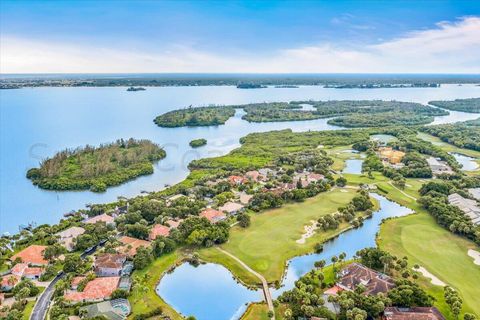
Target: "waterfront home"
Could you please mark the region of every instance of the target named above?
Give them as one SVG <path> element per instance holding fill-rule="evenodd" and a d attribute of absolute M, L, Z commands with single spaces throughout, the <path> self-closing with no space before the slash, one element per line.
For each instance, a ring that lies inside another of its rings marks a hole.
<path fill-rule="evenodd" d="M 16 275 L 8 274 L 10 275 L 3 276 L 1 279 L 0 286 L 0 290 L 5 291 L 10 291 L 19 283 L 21 279 L 19 276 L 14 276 Z"/>
<path fill-rule="evenodd" d="M 233 176 L 229 176 L 228 179 L 229 183 L 233 186 L 238 186 L 243 184 L 249 181 L 245 178 L 241 176 L 231 175 Z"/>
<path fill-rule="evenodd" d="M 92 280 L 88 282 L 82 292 L 79 292 L 74 290 L 70 290 L 65 293 L 64 298 L 67 302 L 73 303 L 90 302 L 96 302 L 105 300 L 110 299 L 112 294 L 118 287 L 120 277 L 100 277 Z"/>
<path fill-rule="evenodd" d="M 44 251 L 47 247 L 46 246 L 38 245 L 31 245 L 11 257 L 10 260 L 13 261 L 17 260 L 17 257 L 22 262 L 32 266 L 44 266 L 48 264 L 48 261 L 43 257 L 43 253 Z"/>
<path fill-rule="evenodd" d="M 98 222 L 103 222 L 107 224 L 108 225 L 115 225 L 114 218 L 111 216 L 105 213 L 103 213 L 103 214 L 92 217 L 85 220 L 84 219 L 84 223 L 89 224 L 94 224 Z"/>
<path fill-rule="evenodd" d="M 120 276 L 127 258 L 126 254 L 114 254 L 104 253 L 106 254 L 101 254 L 96 257 L 93 266 L 93 268 L 97 276 L 102 277 Z"/>
<path fill-rule="evenodd" d="M 448 196 L 448 201 L 450 204 L 455 206 L 465 213 L 466 216 L 471 220 L 474 225 L 480 225 L 480 207 L 475 200 L 468 199 L 463 197 L 457 193 L 455 193 Z"/>
<path fill-rule="evenodd" d="M 212 208 L 207 208 L 200 213 L 200 217 L 204 217 L 208 219 L 211 223 L 216 223 L 220 221 L 224 220 L 227 218 L 225 214 L 223 212 L 216 210 Z"/>
<path fill-rule="evenodd" d="M 452 174 L 454 173 L 450 166 L 445 162 L 437 158 L 432 157 L 428 157 L 426 160 L 430 167 L 434 175 L 447 174 Z"/>
<path fill-rule="evenodd" d="M 104 317 L 110 320 L 123 320 L 127 318 L 131 311 L 131 307 L 127 299 L 115 299 L 115 300 L 100 302 L 101 303 L 91 304 L 80 308 L 80 313 L 84 314 L 87 319 L 98 317 Z"/>
<path fill-rule="evenodd" d="M 386 293 L 395 286 L 393 279 L 386 275 L 369 268 L 359 263 L 352 263 L 340 271 L 339 276 L 339 281 L 335 284 L 343 290 L 354 291 L 360 284 L 365 287 L 364 295 L 375 295 L 379 293 Z"/>
<path fill-rule="evenodd" d="M 238 203 L 232 202 L 228 202 L 223 205 L 224 206 L 219 207 L 219 210 L 224 212 L 230 215 L 234 215 L 244 210 L 244 205 Z"/>
<path fill-rule="evenodd" d="M 85 229 L 80 227 L 72 227 L 67 229 L 56 234 L 56 235 L 59 239 L 58 238 L 59 243 L 65 247 L 70 252 L 74 250 L 74 239 L 81 235 L 85 232 Z"/>
<path fill-rule="evenodd" d="M 31 280 L 35 280 L 39 279 L 42 274 L 44 273 L 44 269 L 40 267 L 29 267 L 29 265 L 25 263 L 17 263 L 10 271 L 10 273 L 17 276 L 21 278 L 26 278 Z"/>
<path fill-rule="evenodd" d="M 383 314 L 382 319 L 385 320 L 445 320 L 444 316 L 440 312 L 436 307 L 414 307 L 410 308 L 390 307 L 386 307 Z"/>
<path fill-rule="evenodd" d="M 129 257 L 133 257 L 135 256 L 138 249 L 138 248 L 143 247 L 147 248 L 151 246 L 151 242 L 131 237 L 126 236 L 122 236 L 119 240 L 123 245 L 119 248 L 118 247 L 118 252 L 126 254 Z"/>
<path fill-rule="evenodd" d="M 154 240 L 159 236 L 167 237 L 170 233 L 170 227 L 159 224 L 155 224 L 150 231 L 149 236 L 149 240 L 153 241 Z"/>

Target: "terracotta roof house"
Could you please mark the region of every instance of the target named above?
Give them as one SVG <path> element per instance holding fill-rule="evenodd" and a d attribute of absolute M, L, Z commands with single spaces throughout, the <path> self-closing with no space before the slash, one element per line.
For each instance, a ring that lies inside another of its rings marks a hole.
<path fill-rule="evenodd" d="M 179 228 L 178 227 L 183 221 L 182 219 L 178 220 L 177 220 L 170 219 L 165 222 L 166 224 L 166 225 L 170 226 L 171 229 L 175 228 Z"/>
<path fill-rule="evenodd" d="M 363 285 L 366 289 L 364 294 L 369 295 L 375 295 L 379 293 L 386 293 L 395 286 L 393 279 L 386 275 L 378 272 L 358 263 L 353 263 L 342 269 L 339 275 L 341 279 L 337 282 L 337 286 L 344 290 L 352 291 L 360 285 Z"/>
<path fill-rule="evenodd" d="M 22 279 L 18 276 L 10 274 L 6 275 L 1 278 L 0 286 L 0 289 L 4 291 L 8 291 L 12 290 L 20 281 Z"/>
<path fill-rule="evenodd" d="M 170 227 L 159 224 L 155 224 L 150 231 L 149 238 L 149 240 L 153 241 L 154 240 L 159 236 L 167 237 L 170 233 Z"/>
<path fill-rule="evenodd" d="M 65 300 L 75 303 L 82 302 L 93 302 L 106 300 L 110 298 L 112 293 L 118 288 L 120 277 L 100 277 L 94 279 L 86 284 L 85 288 L 82 292 L 72 291 L 67 292 L 64 296 Z"/>
<path fill-rule="evenodd" d="M 231 185 L 240 185 L 245 183 L 249 181 L 245 178 L 241 176 L 237 176 L 233 175 L 228 177 L 228 180 Z"/>
<path fill-rule="evenodd" d="M 232 202 L 228 202 L 223 205 L 223 206 L 219 208 L 219 210 L 227 213 L 228 214 L 233 215 L 238 213 L 244 209 L 244 205 L 238 203 Z"/>
<path fill-rule="evenodd" d="M 147 248 L 151 246 L 151 242 L 139 239 L 126 236 L 122 236 L 119 240 L 123 245 L 119 250 L 120 252 L 125 254 L 130 257 L 131 257 L 135 256 L 137 251 L 139 247 L 143 247 Z"/>
<path fill-rule="evenodd" d="M 311 182 L 315 182 L 323 180 L 325 178 L 324 175 L 316 173 L 309 173 L 307 176 L 307 181 Z"/>
<path fill-rule="evenodd" d="M 114 219 L 113 217 L 105 213 L 104 214 L 98 215 L 84 220 L 84 223 L 89 224 L 94 224 L 98 222 L 104 222 L 108 225 L 110 225 L 115 224 Z"/>
<path fill-rule="evenodd" d="M 241 192 L 236 195 L 239 197 L 240 204 L 241 203 L 245 205 L 249 203 L 249 202 L 253 197 L 253 196 L 248 194 L 244 192 Z"/>
<path fill-rule="evenodd" d="M 266 177 L 262 175 L 261 175 L 259 171 L 253 170 L 255 171 L 249 171 L 245 173 L 245 176 L 253 181 L 257 182 L 261 181 L 265 181 L 266 179 Z"/>
<path fill-rule="evenodd" d="M 14 266 L 10 271 L 12 274 L 21 277 L 27 278 L 31 280 L 35 280 L 39 278 L 44 273 L 44 269 L 39 267 L 29 267 L 28 264 L 24 263 L 19 263 Z"/>
<path fill-rule="evenodd" d="M 218 222 L 226 219 L 226 215 L 222 212 L 214 209 L 212 208 L 207 208 L 200 213 L 200 217 L 204 217 L 208 219 L 211 223 L 216 223 Z"/>
<path fill-rule="evenodd" d="M 48 261 L 43 257 L 43 253 L 44 251 L 47 247 L 46 246 L 38 245 L 31 245 L 18 253 L 14 255 L 9 260 L 14 261 L 18 258 L 20 258 L 22 262 L 33 266 L 43 266 L 48 264 Z"/>
<path fill-rule="evenodd" d="M 124 265 L 126 261 L 127 257 L 125 254 L 111 254 L 107 253 L 105 254 L 101 254 L 96 257 L 93 267 L 95 272 L 97 276 L 102 277 L 120 276 Z"/>
<path fill-rule="evenodd" d="M 77 290 L 77 289 L 79 285 L 86 277 L 84 276 L 77 276 L 73 278 L 70 285 L 73 290 Z"/>
<path fill-rule="evenodd" d="M 445 320 L 444 316 L 440 313 L 438 309 L 434 307 L 416 307 L 408 308 L 392 307 L 388 307 L 384 309 L 384 314 L 382 319 L 387 320 Z"/>
<path fill-rule="evenodd" d="M 72 227 L 56 234 L 59 238 L 59 243 L 63 245 L 68 251 L 73 251 L 74 249 L 74 239 L 81 235 L 85 232 L 85 229 L 80 227 Z"/>

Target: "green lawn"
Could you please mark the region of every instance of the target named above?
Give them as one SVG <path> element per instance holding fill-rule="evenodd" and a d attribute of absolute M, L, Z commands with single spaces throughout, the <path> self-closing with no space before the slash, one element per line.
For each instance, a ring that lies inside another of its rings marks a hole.
<path fill-rule="evenodd" d="M 177 320 L 183 319 L 178 313 L 156 294 L 155 289 L 162 274 L 181 259 L 178 249 L 176 252 L 160 257 L 143 270 L 134 272 L 132 278 L 141 279 L 141 285 L 134 286 L 129 297 L 129 301 L 132 307 L 132 313 L 129 319 L 133 319 L 133 316 L 146 313 L 158 307 L 162 308 L 164 314 L 168 316 L 173 320 Z"/>
<path fill-rule="evenodd" d="M 466 254 L 469 248 L 480 250 L 476 245 L 469 241 L 453 234 L 439 226 L 430 215 L 422 213 L 387 221 L 382 227 L 378 238 L 378 242 L 381 248 L 388 251 L 397 256 L 407 256 L 411 265 L 418 264 L 424 267 L 430 272 L 446 283 L 458 290 L 462 297 L 464 302 L 463 312 L 471 312 L 480 317 L 480 305 L 478 301 L 480 282 L 480 266 L 474 264 L 472 259 Z M 441 311 L 451 318 L 443 300 L 443 291 L 440 287 L 429 284 L 424 279 L 424 287 L 439 300 L 437 304 Z"/>
<path fill-rule="evenodd" d="M 249 305 L 249 306 L 245 313 L 244 313 L 240 319 L 241 320 L 270 320 L 270 318 L 268 318 L 268 308 L 266 304 L 264 303 L 253 303 Z M 287 308 L 283 305 L 279 305 L 279 307 L 275 308 L 275 318 L 276 320 L 280 320 L 284 319 L 284 313 L 286 309 Z"/>
<path fill-rule="evenodd" d="M 23 313 L 22 320 L 29 320 L 31 314 L 33 310 L 35 303 L 35 301 L 28 301 L 27 305 L 26 305 L 24 310 Z"/>
<path fill-rule="evenodd" d="M 356 191 L 349 189 L 335 189 L 328 192 L 322 193 L 301 203 L 288 204 L 280 208 L 253 215 L 251 221 L 251 226 L 246 229 L 235 227 L 231 230 L 230 239 L 222 248 L 232 253 L 252 268 L 263 275 L 270 282 L 279 281 L 284 273 L 286 261 L 295 256 L 312 252 L 315 244 L 319 242 L 323 242 L 327 239 L 349 227 L 347 223 L 342 225 L 336 230 L 325 232 L 318 231 L 314 236 L 308 239 L 305 244 L 295 243 L 304 232 L 304 226 L 324 215 L 336 212 L 339 207 L 348 203 L 353 197 Z M 244 282 L 250 284 L 256 284 L 260 281 L 239 266 L 231 267 L 234 261 L 218 254 L 216 248 L 212 248 L 201 251 L 201 257 L 207 260 L 210 256 L 213 261 L 225 265 L 238 277 Z"/>

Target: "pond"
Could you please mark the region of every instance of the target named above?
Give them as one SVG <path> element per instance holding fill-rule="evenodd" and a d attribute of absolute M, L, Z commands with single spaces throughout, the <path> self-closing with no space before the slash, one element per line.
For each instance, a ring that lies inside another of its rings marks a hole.
<path fill-rule="evenodd" d="M 465 171 L 474 171 L 478 169 L 479 165 L 476 158 L 470 157 L 462 154 L 456 153 L 450 153 L 451 155 L 455 157 L 456 161 L 462 165 L 462 170 Z"/>
<path fill-rule="evenodd" d="M 177 268 L 171 273 L 164 276 L 157 288 L 157 293 L 178 311 L 185 315 L 193 315 L 199 320 L 222 319 L 238 319 L 245 308 L 245 303 L 259 301 L 263 296 L 261 290 L 253 291 L 249 290 L 241 284 L 235 281 L 229 271 L 223 267 L 209 262 L 196 268 L 188 264 L 184 264 Z M 306 255 L 293 258 L 289 261 L 285 276 L 279 289 L 271 289 L 272 295 L 275 298 L 285 291 L 293 288 L 295 281 L 308 272 L 314 267 L 314 262 L 322 259 L 329 263 L 332 256 L 345 252 L 348 259 L 353 257 L 358 250 L 375 246 L 375 236 L 383 219 L 401 216 L 411 213 L 410 209 L 401 206 L 377 194 L 370 195 L 379 201 L 380 209 L 374 213 L 370 219 L 365 220 L 363 226 L 346 231 L 339 236 L 325 243 L 323 253 Z"/>
<path fill-rule="evenodd" d="M 362 168 L 363 160 L 359 159 L 349 159 L 345 161 L 346 166 L 345 167 L 342 171 L 342 173 L 353 174 L 361 174 L 362 172 Z"/>

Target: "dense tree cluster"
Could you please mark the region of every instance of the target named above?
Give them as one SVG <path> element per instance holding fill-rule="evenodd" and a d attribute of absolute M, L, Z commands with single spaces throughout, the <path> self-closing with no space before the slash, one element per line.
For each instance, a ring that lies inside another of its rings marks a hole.
<path fill-rule="evenodd" d="M 460 123 L 450 124 L 445 124 L 432 126 L 428 126 L 420 128 L 421 131 L 440 138 L 443 141 L 454 145 L 460 148 L 464 148 L 473 150 L 480 151 L 480 120 L 477 119 L 476 121 L 469 121 Z"/>
<path fill-rule="evenodd" d="M 197 148 L 203 146 L 207 144 L 207 140 L 202 138 L 200 139 L 195 139 L 190 141 L 189 144 L 192 148 Z"/>
<path fill-rule="evenodd" d="M 451 101 L 439 100 L 441 101 L 430 101 L 429 104 L 442 108 L 452 110 L 465 112 L 476 113 L 480 113 L 480 98 L 470 98 L 468 99 L 458 99 Z"/>
<path fill-rule="evenodd" d="M 122 139 L 114 143 L 101 145 L 97 147 L 87 146 L 71 150 L 67 149 L 58 153 L 51 158 L 42 161 L 39 168 L 33 168 L 27 171 L 27 178 L 31 179 L 35 185 L 45 189 L 58 190 L 79 190 L 88 189 L 98 192 L 105 191 L 107 187 L 117 185 L 139 176 L 153 173 L 153 162 L 164 158 L 166 154 L 162 148 L 148 140 Z"/>
<path fill-rule="evenodd" d="M 214 106 L 208 107 L 190 107 L 187 108 L 171 111 L 154 118 L 154 123 L 161 127 L 172 127 L 195 126 L 205 126 L 226 124 L 224 123 L 235 114 L 235 108 L 225 106 L 219 107 Z"/>

